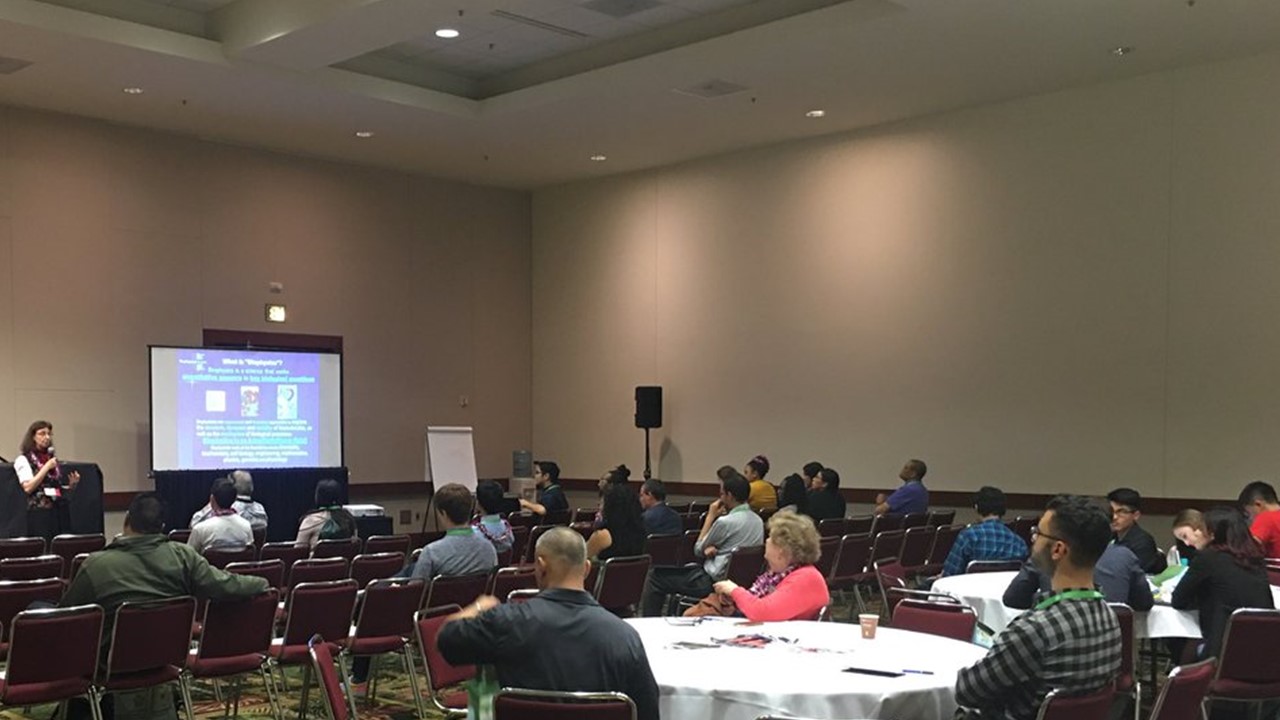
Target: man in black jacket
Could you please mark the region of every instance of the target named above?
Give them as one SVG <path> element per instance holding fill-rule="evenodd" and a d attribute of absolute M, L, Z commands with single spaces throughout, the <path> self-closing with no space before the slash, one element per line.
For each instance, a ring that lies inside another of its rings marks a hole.
<path fill-rule="evenodd" d="M 1143 571 L 1148 574 L 1157 574 L 1163 571 L 1167 564 L 1164 555 L 1160 552 L 1152 535 L 1138 525 L 1141 515 L 1141 495 L 1131 488 L 1118 488 L 1107 495 L 1112 511 L 1112 530 L 1115 543 L 1131 550 L 1137 558 Z"/>

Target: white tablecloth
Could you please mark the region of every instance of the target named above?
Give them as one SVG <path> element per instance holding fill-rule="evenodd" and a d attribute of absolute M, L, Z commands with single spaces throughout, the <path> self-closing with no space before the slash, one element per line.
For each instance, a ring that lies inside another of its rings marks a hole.
<path fill-rule="evenodd" d="M 967 574 L 942 578 L 933 583 L 932 589 L 953 595 L 974 608 L 980 621 L 999 633 L 1022 611 L 1006 607 L 1002 601 L 1004 591 L 1015 576 L 1015 572 Z M 1192 610 L 1177 610 L 1167 605 L 1158 604 L 1148 612 L 1135 613 L 1135 635 L 1139 638 L 1201 638 L 1197 612 Z M 1280 587 L 1271 586 L 1276 607 L 1280 607 Z"/>
<path fill-rule="evenodd" d="M 951 639 L 881 627 L 875 640 L 863 640 L 857 624 L 826 622 L 793 622 L 750 625 L 741 620 L 711 619 L 696 625 L 674 625 L 662 617 L 629 620 L 639 631 L 661 693 L 660 707 L 663 720 L 751 720 L 763 714 L 787 714 L 817 718 L 911 718 L 915 720 L 949 720 L 955 712 L 954 687 L 957 671 L 972 664 L 985 655 L 984 648 Z M 760 648 L 733 647 L 681 648 L 673 645 L 678 642 L 713 644 L 715 640 L 749 634 L 763 634 L 778 639 Z M 842 672 L 847 667 L 900 671 L 915 670 L 932 672 L 889 678 Z"/>

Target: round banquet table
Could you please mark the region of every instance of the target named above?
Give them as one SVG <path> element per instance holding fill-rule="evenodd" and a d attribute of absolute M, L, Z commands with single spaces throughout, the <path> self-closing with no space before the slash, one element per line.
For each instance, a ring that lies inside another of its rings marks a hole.
<path fill-rule="evenodd" d="M 974 608 L 979 620 L 998 634 L 1022 611 L 1004 606 L 1002 599 L 1004 592 L 1017 573 L 1013 572 L 969 574 L 945 577 L 934 582 L 932 590 L 949 594 Z M 1140 638 L 1201 638 L 1197 612 L 1193 610 L 1176 610 L 1167 604 L 1157 603 L 1149 612 L 1135 612 L 1135 637 Z M 1280 587 L 1271 586 L 1275 606 L 1280 608 Z"/>
<path fill-rule="evenodd" d="M 696 624 L 674 618 L 643 618 L 628 620 L 640 634 L 660 692 L 660 710 L 663 720 L 751 720 L 764 714 L 787 714 L 816 718 L 911 718 L 915 720 L 949 720 L 955 712 L 954 688 L 957 672 L 983 657 L 986 650 L 975 645 L 936 636 L 881 627 L 874 640 L 862 640 L 858 624 L 800 621 L 777 623 L 750 624 L 740 619 L 710 618 Z M 757 634 L 774 639 L 760 647 L 736 647 L 716 643 L 733 637 Z M 848 667 L 894 671 L 911 670 L 929 673 L 884 677 L 843 672 Z"/>

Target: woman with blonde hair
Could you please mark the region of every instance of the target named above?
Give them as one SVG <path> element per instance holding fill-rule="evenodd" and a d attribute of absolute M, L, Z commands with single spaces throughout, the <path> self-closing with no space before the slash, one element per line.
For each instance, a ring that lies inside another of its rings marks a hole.
<path fill-rule="evenodd" d="M 820 556 L 820 537 L 812 518 L 789 511 L 778 511 L 768 522 L 769 534 L 765 542 L 766 571 L 758 577 L 749 589 L 742 588 L 729 579 L 715 583 L 714 588 L 717 594 L 730 598 L 741 615 L 754 622 L 817 619 L 819 613 L 830 601 L 825 579 L 815 565 Z"/>

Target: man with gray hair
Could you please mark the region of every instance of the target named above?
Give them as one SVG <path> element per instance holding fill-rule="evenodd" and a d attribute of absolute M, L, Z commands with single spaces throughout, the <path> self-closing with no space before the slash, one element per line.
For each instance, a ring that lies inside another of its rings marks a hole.
<path fill-rule="evenodd" d="M 232 506 L 238 515 L 249 522 L 253 532 L 265 532 L 268 524 L 268 517 L 264 507 L 252 499 L 254 488 L 251 474 L 244 470 L 235 470 L 228 476 L 234 483 L 236 498 Z M 203 507 L 192 516 L 189 527 L 194 528 L 197 524 L 210 517 L 215 513 L 211 503 Z"/>
<path fill-rule="evenodd" d="M 487 664 L 495 666 L 499 686 L 561 691 L 613 691 L 625 693 L 636 705 L 638 720 L 658 720 L 658 690 L 643 645 L 635 629 L 600 606 L 584 588 L 584 579 L 590 567 L 583 537 L 569 527 L 557 527 L 540 536 L 535 549 L 535 572 L 541 593 L 527 602 L 502 604 L 493 596 L 482 596 L 466 608 L 448 618 L 436 641 L 445 659 L 452 664 Z"/>

